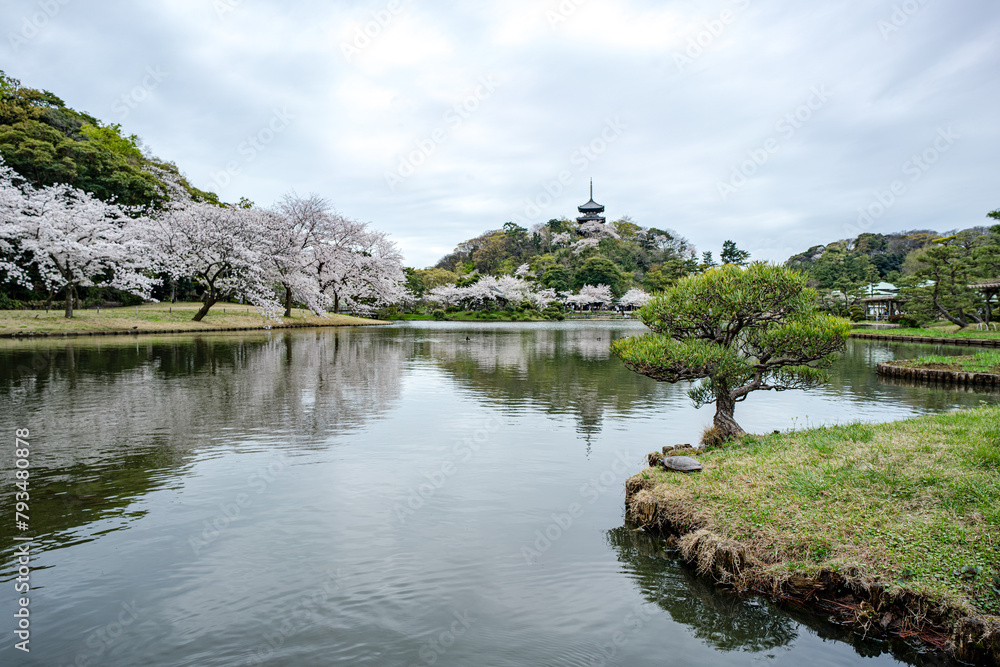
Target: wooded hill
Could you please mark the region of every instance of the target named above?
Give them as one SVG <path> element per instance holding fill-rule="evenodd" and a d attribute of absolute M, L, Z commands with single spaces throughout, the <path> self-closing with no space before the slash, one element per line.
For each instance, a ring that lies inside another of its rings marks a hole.
<path fill-rule="evenodd" d="M 552 219 L 529 230 L 508 221 L 502 229 L 492 230 L 459 244 L 454 251 L 441 259 L 432 269 L 410 270 L 409 288 L 418 294 L 440 285 L 455 283 L 461 286 L 475 280 L 478 275 L 513 274 L 520 265 L 527 264 L 535 280 L 545 287 L 563 291 L 577 290 L 586 285 L 608 285 L 617 298 L 633 287 L 657 292 L 674 283 L 678 278 L 717 264 L 709 251 L 698 260 L 695 249 L 687 239 L 672 230 L 641 226 L 627 216 L 604 225 L 594 222 L 582 224 L 565 218 Z M 721 259 L 744 264 L 750 255 L 727 240 Z"/>
<path fill-rule="evenodd" d="M 7 164 L 36 187 L 63 183 L 92 194 L 102 200 L 130 207 L 160 207 L 168 198 L 167 186 L 146 170 L 150 166 L 174 174 L 180 173 L 176 165 L 157 158 L 144 149 L 137 135 L 123 135 L 120 125 L 103 123 L 89 114 L 71 109 L 53 93 L 25 87 L 0 70 L 0 153 Z M 219 203 L 215 193 L 198 190 L 182 179 L 185 187 L 196 200 Z"/>

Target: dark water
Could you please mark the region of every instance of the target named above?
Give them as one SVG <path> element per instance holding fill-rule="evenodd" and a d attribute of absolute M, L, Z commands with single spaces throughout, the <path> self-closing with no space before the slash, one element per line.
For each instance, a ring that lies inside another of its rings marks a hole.
<path fill-rule="evenodd" d="M 30 428 L 31 653 L 13 648 L 14 576 L 13 474 L 4 475 L 0 499 L 0 665 L 76 665 L 750 665 L 940 664 L 905 648 L 863 639 L 817 619 L 725 593 L 698 579 L 652 538 L 623 527 L 623 481 L 642 467 L 645 453 L 666 444 L 696 441 L 712 410 L 694 410 L 682 387 L 662 385 L 628 372 L 608 352 L 609 340 L 642 329 L 632 323 L 561 323 L 546 325 L 413 324 L 377 329 L 312 330 L 270 334 L 22 341 L 0 344 L 0 432 L 7 434 L 0 463 L 12 472 L 15 428 Z M 960 349 L 854 342 L 823 390 L 756 395 L 738 408 L 737 417 L 747 430 L 765 431 L 855 420 L 886 420 L 997 401 L 997 395 L 884 383 L 871 372 L 876 361 L 926 352 L 960 354 Z"/>

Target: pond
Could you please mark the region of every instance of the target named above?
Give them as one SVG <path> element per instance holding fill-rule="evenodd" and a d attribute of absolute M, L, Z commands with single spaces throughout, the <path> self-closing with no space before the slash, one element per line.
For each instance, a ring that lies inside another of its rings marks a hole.
<path fill-rule="evenodd" d="M 942 664 L 900 646 L 865 639 L 816 618 L 717 590 L 676 560 L 657 540 L 623 526 L 623 481 L 643 467 L 645 454 L 664 445 L 697 441 L 713 410 L 693 408 L 684 387 L 660 384 L 627 371 L 607 350 L 611 340 L 643 330 L 637 323 L 476 324 L 420 322 L 380 328 L 319 329 L 247 334 L 8 341 L 0 345 L 0 426 L 9 436 L 1 461 L 11 471 L 15 429 L 30 428 L 31 653 L 14 650 L 9 621 L 17 608 L 12 476 L 0 494 L 1 615 L 5 620 L 0 665 L 198 665 L 551 665 Z M 990 393 L 886 383 L 873 374 L 875 362 L 930 352 L 959 355 L 964 349 L 854 341 L 820 390 L 756 394 L 736 409 L 743 428 L 758 432 L 856 420 L 883 421 L 997 401 Z"/>

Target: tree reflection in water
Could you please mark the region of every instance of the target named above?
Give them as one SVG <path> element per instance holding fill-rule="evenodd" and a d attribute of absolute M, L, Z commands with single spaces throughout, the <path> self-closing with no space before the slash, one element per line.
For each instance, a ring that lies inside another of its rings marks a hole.
<path fill-rule="evenodd" d="M 639 587 L 644 598 L 667 612 L 675 622 L 690 626 L 693 635 L 719 651 L 742 651 L 760 653 L 791 646 L 803 631 L 812 632 L 821 639 L 845 642 L 861 657 L 877 657 L 886 653 L 903 662 L 921 667 L 944 667 L 954 664 L 941 654 L 927 652 L 898 640 L 889 641 L 865 636 L 847 627 L 836 625 L 815 613 L 785 605 L 779 612 L 773 603 L 754 597 L 746 597 L 714 585 L 709 579 L 700 577 L 674 553 L 667 551 L 664 538 L 626 526 L 606 531 L 606 541 L 614 551 L 625 572 Z"/>
<path fill-rule="evenodd" d="M 9 408 L 0 415 L 0 428 L 8 432 L 31 425 L 31 524 L 42 550 L 90 541 L 96 537 L 82 527 L 115 518 L 117 530 L 145 514 L 131 506 L 137 499 L 180 478 L 194 456 L 219 447 L 239 451 L 257 448 L 299 451 L 327 447 L 331 438 L 358 428 L 392 408 L 400 396 L 406 351 L 393 340 L 357 328 L 344 330 L 265 334 L 185 336 L 139 336 L 127 338 L 11 341 L 0 347 L 0 398 Z M 0 513 L 12 517 L 14 494 L 0 494 Z M 0 555 L 7 556 L 16 547 L 11 534 L 0 535 Z M 13 469 L 12 450 L 3 453 L 4 468 Z M 0 581 L 11 575 L 0 571 Z"/>
<path fill-rule="evenodd" d="M 607 541 L 615 550 L 628 575 L 637 583 L 646 599 L 662 608 L 676 621 L 690 627 L 694 635 L 720 651 L 764 652 L 788 645 L 798 637 L 796 623 L 784 615 L 777 615 L 766 605 L 755 599 L 744 599 L 734 593 L 721 591 L 708 580 L 695 575 L 693 570 L 685 566 L 665 552 L 663 541 L 641 531 L 634 531 L 625 526 L 607 532 Z"/>

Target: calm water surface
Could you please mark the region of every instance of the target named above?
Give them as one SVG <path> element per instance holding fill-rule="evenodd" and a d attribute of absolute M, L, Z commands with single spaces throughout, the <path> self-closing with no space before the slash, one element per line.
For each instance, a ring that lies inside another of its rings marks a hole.
<path fill-rule="evenodd" d="M 45 666 L 400 665 L 772 665 L 941 664 L 934 658 L 859 637 L 815 618 L 723 592 L 696 578 L 654 539 L 623 526 L 623 481 L 642 467 L 645 453 L 667 444 L 695 442 L 713 410 L 694 410 L 682 386 L 663 385 L 629 372 L 607 351 L 610 340 L 643 330 L 636 323 L 561 323 L 531 325 L 416 323 L 390 327 L 226 335 L 18 341 L 0 345 L 0 431 L 11 435 L 0 460 L 11 471 L 14 429 L 31 430 L 31 654 L 13 649 L 13 481 L 8 473 L 0 500 L 0 618 L 0 664 Z M 998 395 L 885 383 L 871 371 L 877 361 L 931 352 L 959 354 L 963 348 L 853 342 L 823 390 L 755 395 L 737 408 L 737 419 L 752 432 L 858 420 L 882 421 L 996 401 Z"/>

